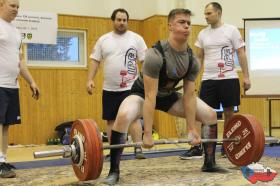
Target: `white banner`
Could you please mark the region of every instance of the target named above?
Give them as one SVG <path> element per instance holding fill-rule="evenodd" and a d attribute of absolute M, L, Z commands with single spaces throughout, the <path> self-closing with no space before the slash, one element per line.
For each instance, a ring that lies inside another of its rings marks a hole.
<path fill-rule="evenodd" d="M 29 12 L 23 11 L 25 12 L 19 12 L 17 16 L 13 22 L 19 30 L 21 32 L 22 40 L 23 43 L 30 43 L 49 44 L 56 44 L 57 30 L 58 27 L 57 22 L 57 14 L 51 13 L 33 12 Z"/>

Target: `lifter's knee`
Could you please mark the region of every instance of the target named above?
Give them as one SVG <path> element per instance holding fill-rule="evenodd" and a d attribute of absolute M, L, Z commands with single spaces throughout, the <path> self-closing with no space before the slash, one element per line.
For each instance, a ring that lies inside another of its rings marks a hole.
<path fill-rule="evenodd" d="M 130 122 L 128 116 L 127 112 L 119 110 L 118 115 L 117 113 L 117 117 L 115 121 L 113 129 L 120 132 L 125 133 L 127 133 Z"/>
<path fill-rule="evenodd" d="M 210 107 L 207 111 L 207 113 L 204 119 L 203 120 L 203 124 L 216 124 L 217 122 L 217 114 L 215 110 L 211 108 Z"/>

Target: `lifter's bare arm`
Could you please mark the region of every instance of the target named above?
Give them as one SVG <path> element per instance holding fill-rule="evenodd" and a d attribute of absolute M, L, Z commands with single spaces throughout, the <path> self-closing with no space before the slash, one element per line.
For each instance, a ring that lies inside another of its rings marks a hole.
<path fill-rule="evenodd" d="M 148 76 L 144 75 L 144 82 L 145 98 L 143 108 L 144 128 L 144 132 L 143 143 L 145 148 L 151 148 L 153 145 L 154 144 L 152 136 L 152 131 L 154 115 L 155 108 L 156 102 L 156 97 L 158 90 L 158 79 L 152 78 Z"/>
<path fill-rule="evenodd" d="M 195 91 L 195 82 L 184 79 L 184 84 L 183 82 L 184 89 L 183 100 L 185 115 L 187 126 L 189 133 L 189 137 L 192 141 L 191 143 L 192 145 L 199 144 L 201 139 L 199 134 L 198 133 L 195 125 L 196 123 L 196 112 L 197 102 Z"/>

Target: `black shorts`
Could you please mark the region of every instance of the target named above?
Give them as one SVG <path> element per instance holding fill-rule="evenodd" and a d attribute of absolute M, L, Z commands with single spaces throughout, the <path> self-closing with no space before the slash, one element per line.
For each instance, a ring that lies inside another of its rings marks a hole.
<path fill-rule="evenodd" d="M 220 107 L 220 103 L 222 104 L 223 108 L 231 107 L 232 106 L 236 106 L 240 105 L 240 88 L 239 79 L 226 79 L 224 80 L 208 80 L 202 81 L 200 92 L 200 98 L 206 103 L 210 106 L 215 109 L 219 109 Z"/>
<path fill-rule="evenodd" d="M 181 94 L 177 92 L 172 92 L 170 95 L 161 97 L 156 96 L 156 109 L 164 112 L 168 112 L 168 111 L 179 98 L 180 100 Z M 137 95 L 143 98 L 144 100 L 145 96 L 144 89 L 140 87 L 137 83 L 134 83 L 131 90 L 131 95 Z"/>
<path fill-rule="evenodd" d="M 103 108 L 103 114 L 102 118 L 105 120 L 115 120 L 117 115 L 118 110 L 120 105 L 125 98 L 130 95 L 130 90 L 117 92 L 115 91 L 109 91 L 103 90 L 102 100 Z"/>
<path fill-rule="evenodd" d="M 6 125 L 15 124 L 20 124 L 21 122 L 20 114 L 19 95 L 19 89 L 7 88 L 0 87 L 0 124 Z"/>

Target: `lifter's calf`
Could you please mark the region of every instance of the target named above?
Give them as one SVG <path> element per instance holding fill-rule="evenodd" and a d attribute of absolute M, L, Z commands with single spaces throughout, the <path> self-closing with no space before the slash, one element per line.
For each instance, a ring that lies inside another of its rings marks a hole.
<path fill-rule="evenodd" d="M 106 178 L 105 183 L 109 185 L 113 185 L 117 183 L 119 180 L 120 169 L 120 165 L 121 155 L 123 151 L 123 148 L 118 148 L 114 149 L 111 149 L 110 152 L 110 169 L 109 174 Z M 111 139 L 111 143 L 112 145 L 119 144 L 124 144 L 126 141 L 126 133 L 122 133 L 112 130 Z"/>
<path fill-rule="evenodd" d="M 206 142 L 208 143 L 203 143 L 203 147 L 205 155 L 204 159 L 204 163 L 201 169 L 202 169 L 203 172 L 226 172 L 226 170 L 216 165 L 215 158 L 216 142 Z M 203 125 L 202 128 L 202 138 L 211 139 L 217 139 L 217 124 L 213 124 L 215 125 Z"/>

